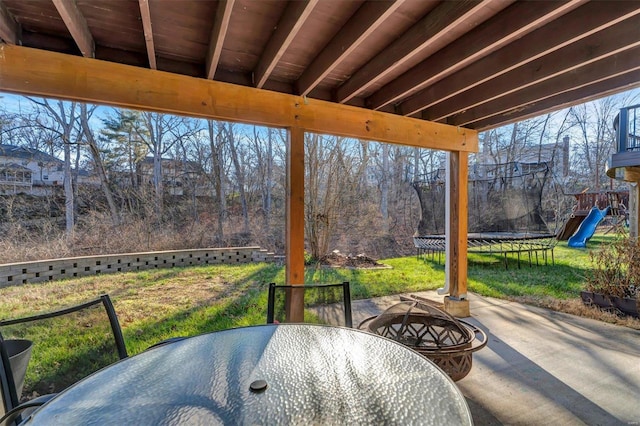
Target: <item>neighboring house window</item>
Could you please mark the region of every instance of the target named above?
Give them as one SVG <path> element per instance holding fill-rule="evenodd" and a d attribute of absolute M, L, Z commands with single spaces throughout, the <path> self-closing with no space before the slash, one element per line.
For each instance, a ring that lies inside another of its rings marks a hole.
<path fill-rule="evenodd" d="M 43 180 L 48 180 L 48 175 L 43 175 Z"/>

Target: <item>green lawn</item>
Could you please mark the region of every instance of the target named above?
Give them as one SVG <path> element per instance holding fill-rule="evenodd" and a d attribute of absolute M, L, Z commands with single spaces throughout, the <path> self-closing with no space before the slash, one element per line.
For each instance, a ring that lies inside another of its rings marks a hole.
<path fill-rule="evenodd" d="M 114 274 L 53 282 L 8 287 L 0 289 L 0 318 L 13 318 L 58 308 L 91 299 L 105 292 L 111 296 L 122 326 L 129 353 L 135 355 L 157 341 L 173 336 L 185 336 L 234 327 L 265 323 L 266 314 L 267 284 L 271 282 L 284 283 L 284 266 L 263 263 L 234 266 L 216 266 L 164 269 L 134 273 Z M 502 257 L 470 254 L 468 275 L 470 291 L 491 297 L 510 298 L 525 296 L 535 303 L 536 298 L 577 299 L 585 281 L 584 277 L 591 266 L 588 250 L 570 249 L 561 241 L 555 251 L 555 265 L 528 266 L 526 261 L 519 270 L 514 258 L 510 260 L 508 269 L 505 269 Z M 334 269 L 307 267 L 306 282 L 350 282 L 353 300 L 402 293 L 435 289 L 444 285 L 444 265 L 437 262 L 420 260 L 416 256 L 381 260 L 392 269 L 366 270 Z M 589 250 L 612 240 L 614 236 L 597 236 L 589 242 Z M 69 345 L 58 340 L 50 342 L 52 346 Z"/>

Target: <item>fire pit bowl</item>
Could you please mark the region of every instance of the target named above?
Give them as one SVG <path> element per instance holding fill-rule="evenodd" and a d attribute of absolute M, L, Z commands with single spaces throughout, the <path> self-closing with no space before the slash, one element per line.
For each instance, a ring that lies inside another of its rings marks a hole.
<path fill-rule="evenodd" d="M 487 336 L 482 330 L 466 322 L 457 319 L 437 307 L 429 300 L 412 296 L 392 306 L 379 315 L 367 319 L 360 324 L 359 328 L 397 341 L 427 357 L 448 374 L 452 380 L 457 381 L 465 377 L 472 368 L 472 353 L 484 347 L 487 342 Z"/>

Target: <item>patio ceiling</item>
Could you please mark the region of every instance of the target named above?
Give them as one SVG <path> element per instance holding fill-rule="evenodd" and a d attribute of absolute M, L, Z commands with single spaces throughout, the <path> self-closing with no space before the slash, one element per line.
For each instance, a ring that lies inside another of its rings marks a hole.
<path fill-rule="evenodd" d="M 394 1 L 322 0 L 294 1 L 268 0 L 233 0 L 219 1 L 183 0 L 0 0 L 0 37 L 5 43 L 206 79 L 348 105 L 480 130 L 484 130 L 598 97 L 640 86 L 640 1 L 513 1 L 509 0 L 459 1 L 398 0 Z"/>

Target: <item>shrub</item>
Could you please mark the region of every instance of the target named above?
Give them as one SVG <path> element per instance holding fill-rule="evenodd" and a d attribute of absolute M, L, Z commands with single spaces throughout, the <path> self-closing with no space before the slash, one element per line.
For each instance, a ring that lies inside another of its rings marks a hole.
<path fill-rule="evenodd" d="M 609 296 L 632 298 L 637 298 L 640 290 L 640 240 L 630 238 L 626 236 L 621 236 L 610 244 L 602 245 L 598 251 L 590 253 L 593 268 L 591 273 L 587 275 L 587 291 L 598 293 Z"/>

